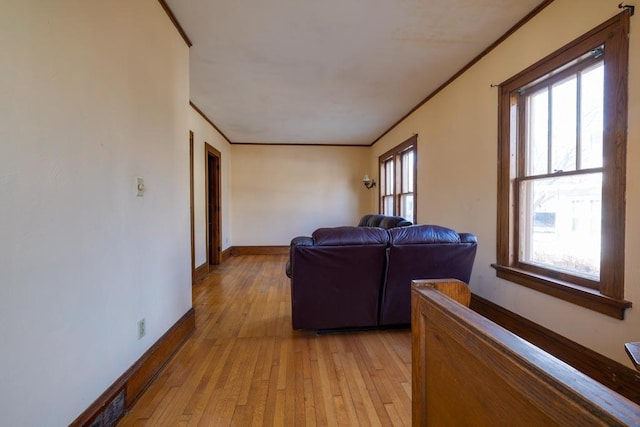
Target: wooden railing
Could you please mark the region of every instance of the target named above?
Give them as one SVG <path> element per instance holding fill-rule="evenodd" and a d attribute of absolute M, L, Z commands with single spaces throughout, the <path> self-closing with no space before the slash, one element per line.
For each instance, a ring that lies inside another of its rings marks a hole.
<path fill-rule="evenodd" d="M 480 425 L 560 425 L 564 426 L 607 425 L 638 425 L 640 421 L 640 406 L 618 394 L 468 308 L 469 290 L 464 283 L 452 280 L 436 281 L 423 280 L 412 283 L 412 353 L 413 367 L 412 390 L 413 426 Z"/>
<path fill-rule="evenodd" d="M 625 349 L 632 362 L 636 368 L 636 369 L 640 371 L 640 342 L 625 343 Z"/>

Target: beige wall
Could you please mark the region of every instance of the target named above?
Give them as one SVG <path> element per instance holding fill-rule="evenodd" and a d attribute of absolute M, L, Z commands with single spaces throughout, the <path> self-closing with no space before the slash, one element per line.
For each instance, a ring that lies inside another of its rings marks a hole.
<path fill-rule="evenodd" d="M 67 426 L 95 400 L 191 307 L 189 236 L 189 189 L 188 114 L 189 90 L 188 49 L 156 0 L 121 0 L 99 1 L 67 0 L 12 0 L 3 2 L 0 17 L 0 49 L 3 58 L 0 85 L 0 422 L 4 426 Z M 136 197 L 135 177 L 143 176 L 148 190 L 143 198 Z M 137 321 L 146 318 L 146 336 L 137 340 Z"/>
<path fill-rule="evenodd" d="M 367 168 L 369 148 L 357 147 L 280 146 L 232 145 L 232 170 L 231 185 L 233 246 L 256 245 L 288 245 L 293 237 L 300 235 L 310 235 L 315 228 L 345 225 L 356 225 L 359 219 L 367 210 L 372 190 L 368 190 L 362 185 L 361 178 L 366 173 L 372 174 L 372 170 Z"/>
<path fill-rule="evenodd" d="M 419 133 L 418 218 L 420 223 L 435 223 L 478 234 L 479 248 L 470 285 L 473 292 L 620 362 L 630 365 L 623 348 L 624 342 L 640 340 L 640 316 L 637 311 L 640 304 L 640 272 L 634 262 L 640 255 L 640 236 L 636 219 L 640 217 L 640 170 L 632 166 L 640 162 L 640 47 L 640 36 L 637 30 L 637 16 L 631 19 L 627 196 L 625 297 L 634 303 L 634 308 L 627 310 L 626 320 L 620 321 L 497 278 L 490 264 L 496 260 L 497 90 L 489 85 L 500 83 L 543 57 L 620 12 L 617 0 L 556 0 L 541 13 L 440 93 L 404 121 L 374 146 L 370 160 L 370 169 L 376 164 L 378 155 L 415 133 Z"/>
<path fill-rule="evenodd" d="M 231 147 L 224 137 L 195 110 L 190 107 L 190 128 L 194 134 L 194 203 L 195 263 L 196 267 L 206 263 L 206 202 L 205 185 L 206 181 L 205 170 L 205 142 L 221 152 L 221 192 L 222 250 L 227 249 L 231 244 L 231 208 L 230 185 L 231 153 Z"/>

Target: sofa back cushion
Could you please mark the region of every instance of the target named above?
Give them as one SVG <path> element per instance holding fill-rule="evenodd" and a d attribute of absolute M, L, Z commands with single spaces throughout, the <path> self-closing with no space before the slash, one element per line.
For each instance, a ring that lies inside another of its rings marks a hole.
<path fill-rule="evenodd" d="M 477 239 L 475 235 L 467 233 L 459 234 L 453 230 L 444 227 L 432 225 L 416 225 L 408 227 L 396 228 L 389 230 L 390 240 L 386 281 L 382 297 L 380 317 L 380 325 L 406 324 L 410 323 L 410 293 L 411 281 L 417 279 L 433 279 L 454 278 L 468 283 L 470 278 L 477 247 Z"/>
<path fill-rule="evenodd" d="M 414 225 L 416 226 L 405 227 L 389 230 L 390 242 L 394 245 L 399 246 L 403 245 L 441 243 L 461 243 L 460 235 L 455 231 L 445 227 L 434 225 Z"/>
<path fill-rule="evenodd" d="M 358 227 L 342 226 L 344 227 L 320 228 L 313 232 L 312 237 L 315 245 L 320 246 L 334 246 L 357 245 L 362 245 L 377 244 L 386 245 L 389 240 L 389 235 L 384 229 L 372 227 Z"/>
<path fill-rule="evenodd" d="M 398 216 L 391 216 L 379 214 L 367 214 L 362 217 L 358 225 L 360 227 L 378 227 L 386 229 L 397 227 L 402 227 L 412 225 L 411 221 L 407 221 L 404 217 Z"/>

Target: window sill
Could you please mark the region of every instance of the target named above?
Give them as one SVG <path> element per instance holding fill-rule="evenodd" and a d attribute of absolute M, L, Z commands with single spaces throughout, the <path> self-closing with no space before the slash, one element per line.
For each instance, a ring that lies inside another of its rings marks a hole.
<path fill-rule="evenodd" d="M 612 317 L 623 320 L 626 309 L 632 306 L 631 302 L 624 300 L 618 300 L 604 295 L 595 290 L 583 287 L 535 274 L 519 269 L 495 264 L 490 265 L 495 269 L 497 277 L 538 291 L 603 314 Z"/>

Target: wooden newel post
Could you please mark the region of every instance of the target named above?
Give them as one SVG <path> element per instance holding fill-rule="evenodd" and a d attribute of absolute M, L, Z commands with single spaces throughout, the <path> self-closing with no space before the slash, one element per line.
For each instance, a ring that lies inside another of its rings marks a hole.
<path fill-rule="evenodd" d="M 423 280 L 413 280 L 411 285 L 415 288 L 422 288 L 429 287 L 434 289 L 465 306 L 470 307 L 471 293 L 467 284 L 459 280 L 453 279 L 425 279 Z"/>
<path fill-rule="evenodd" d="M 636 369 L 640 371 L 640 342 L 632 342 L 630 343 L 626 343 L 625 345 L 625 349 L 628 355 L 631 359 Z"/>

